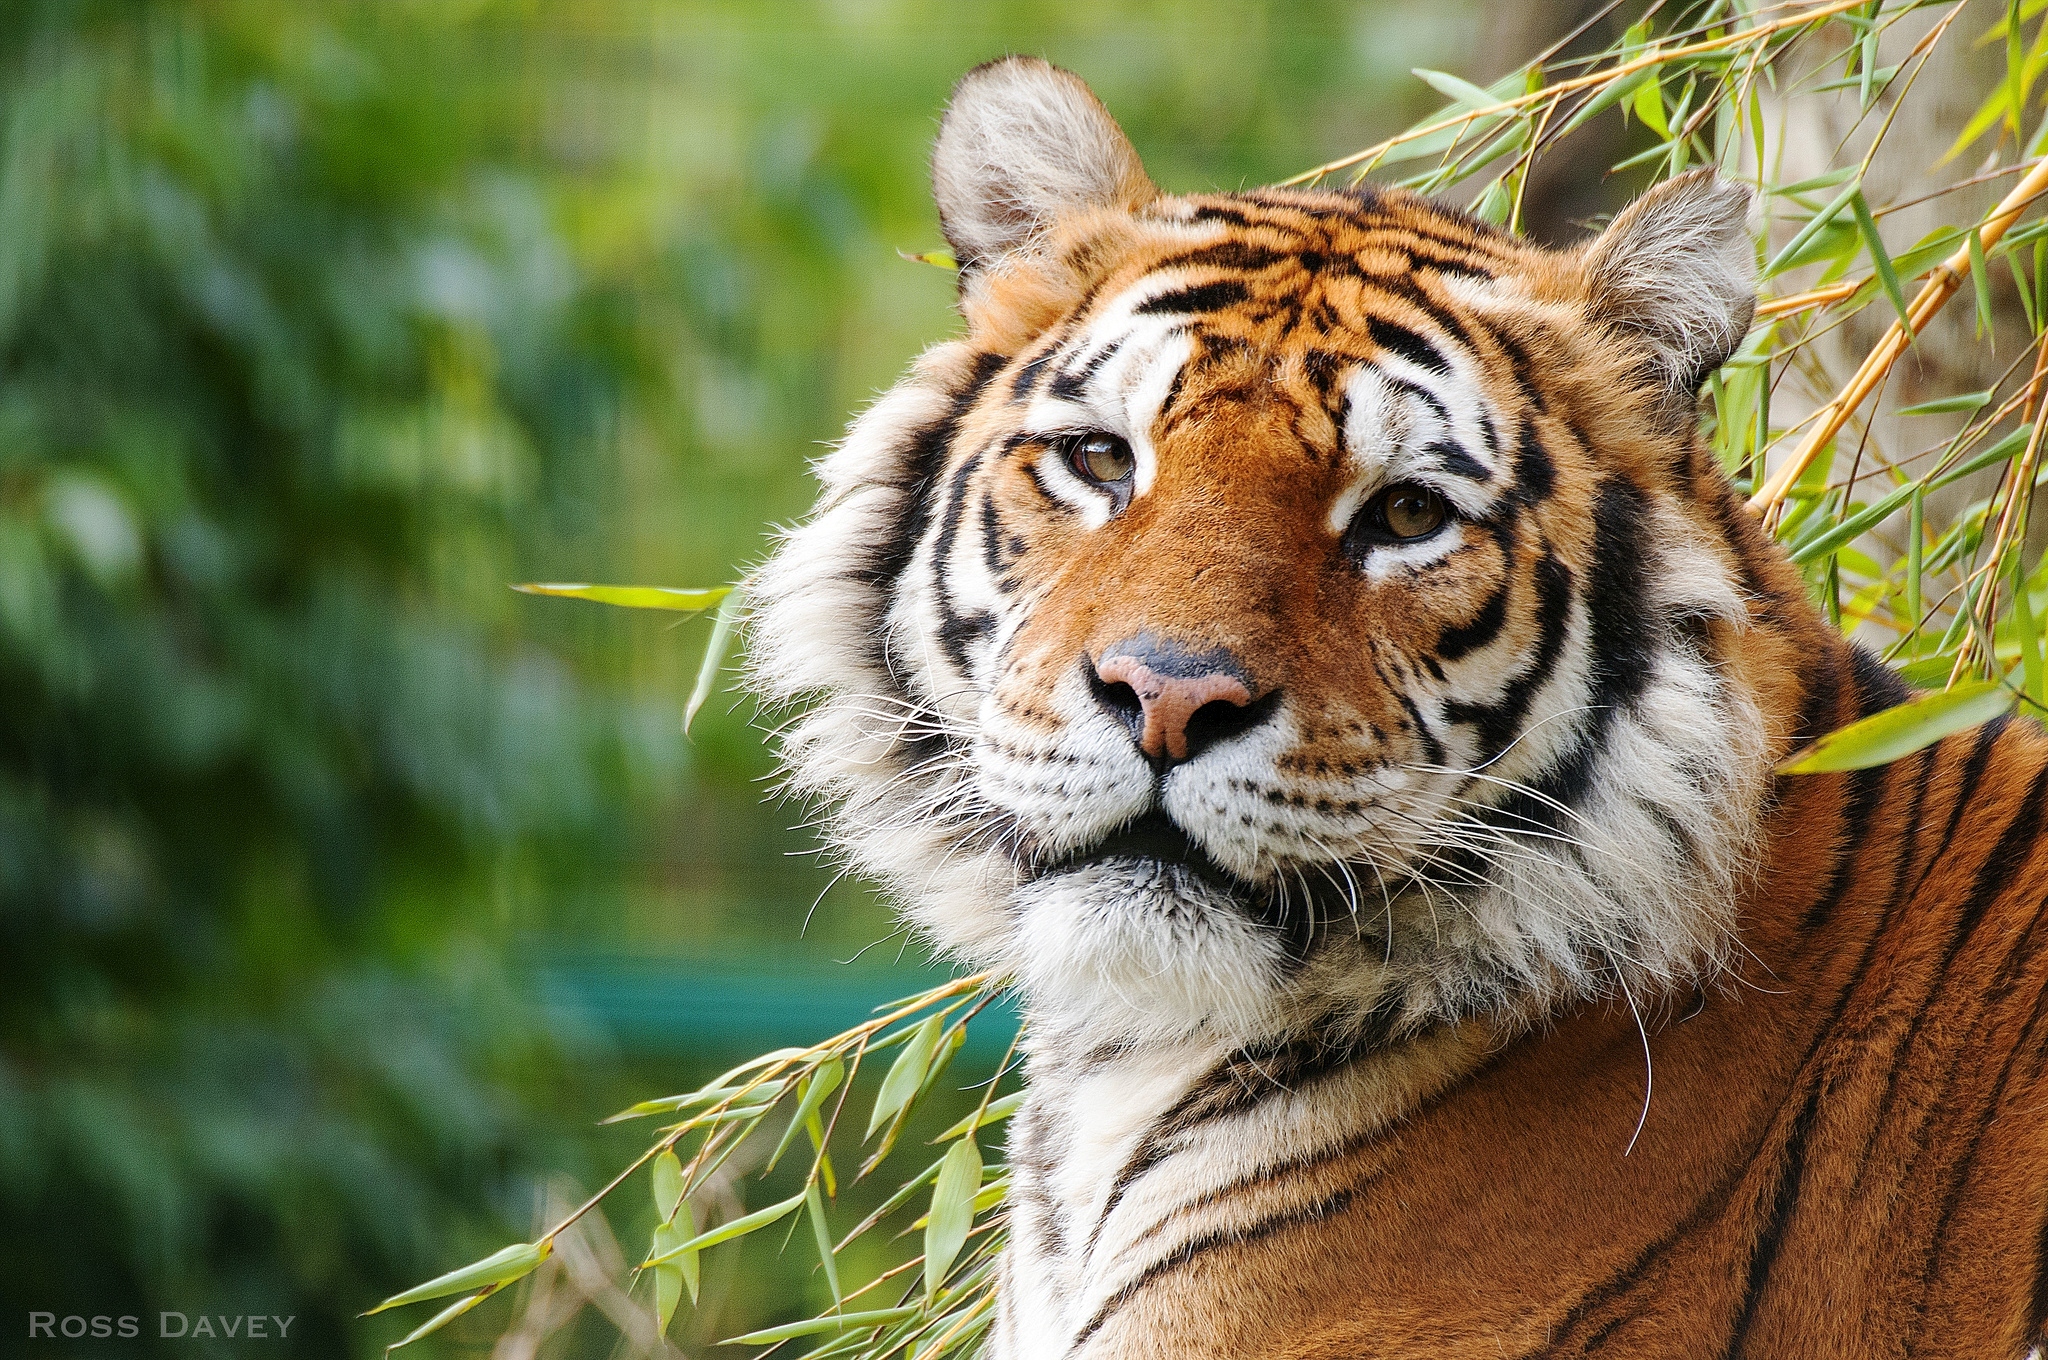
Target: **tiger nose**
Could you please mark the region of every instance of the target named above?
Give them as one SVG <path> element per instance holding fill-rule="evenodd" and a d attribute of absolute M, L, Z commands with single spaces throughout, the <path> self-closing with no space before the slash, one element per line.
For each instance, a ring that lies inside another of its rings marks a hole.
<path fill-rule="evenodd" d="M 1131 730 L 1143 754 L 1158 764 L 1184 762 L 1217 742 L 1255 726 L 1273 707 L 1263 702 L 1255 705 L 1246 670 L 1226 649 L 1193 650 L 1146 632 L 1105 648 L 1092 664 L 1093 687 L 1098 702 Z"/>

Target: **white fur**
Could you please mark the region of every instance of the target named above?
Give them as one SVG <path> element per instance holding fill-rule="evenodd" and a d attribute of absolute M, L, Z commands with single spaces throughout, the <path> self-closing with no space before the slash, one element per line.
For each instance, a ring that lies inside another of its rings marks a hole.
<path fill-rule="evenodd" d="M 1752 199 L 1744 187 L 1700 169 L 1659 186 L 1631 205 L 1591 247 L 1586 260 L 1593 314 L 1643 339 L 1674 392 L 1688 408 L 1696 384 L 1740 345 L 1753 315 L 1756 271 L 1754 238 L 1745 223 Z"/>
<path fill-rule="evenodd" d="M 933 183 L 943 226 L 963 266 L 986 267 L 1031 244 L 1060 216 L 1089 206 L 1135 206 L 1152 192 L 1136 155 L 1112 118 L 1080 79 L 1036 59 L 1015 57 L 981 66 L 958 83 L 943 121 L 933 160 Z"/>

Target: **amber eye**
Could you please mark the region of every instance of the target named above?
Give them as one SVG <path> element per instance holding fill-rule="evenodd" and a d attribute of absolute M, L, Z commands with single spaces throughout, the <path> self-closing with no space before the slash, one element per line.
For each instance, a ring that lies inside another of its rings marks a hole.
<path fill-rule="evenodd" d="M 1371 512 L 1379 529 L 1388 537 L 1398 541 L 1412 541 L 1432 535 L 1445 523 L 1448 513 L 1443 497 L 1433 489 L 1415 484 L 1400 484 L 1383 491 L 1374 501 Z"/>
<path fill-rule="evenodd" d="M 1134 469 L 1134 459 L 1128 444 L 1118 437 L 1100 432 L 1077 437 L 1068 445 L 1068 463 L 1079 476 L 1092 483 L 1105 486 L 1121 482 L 1130 477 Z"/>

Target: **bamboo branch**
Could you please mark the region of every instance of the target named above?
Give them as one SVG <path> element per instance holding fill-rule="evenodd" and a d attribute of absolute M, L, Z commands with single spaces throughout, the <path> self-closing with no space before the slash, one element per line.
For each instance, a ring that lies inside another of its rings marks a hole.
<path fill-rule="evenodd" d="M 1971 251 L 1967 241 L 1931 272 L 1927 282 L 1909 306 L 1906 320 L 1893 322 L 1840 393 L 1825 406 L 1791 458 L 1779 467 L 1748 502 L 1750 510 L 1762 516 L 1779 504 L 1813 460 L 1885 378 L 1912 341 L 1960 288 L 1971 267 Z M 2048 158 L 2043 158 L 2003 200 L 1977 230 L 1983 251 L 1990 251 L 2036 198 L 2048 191 Z"/>
<path fill-rule="evenodd" d="M 1681 59 L 1765 39 L 1782 30 L 1811 24 L 1858 7 L 1865 0 L 1837 0 L 1741 31 L 1661 51 L 1654 50 L 1615 67 L 1567 80 L 1494 104 L 1474 108 L 1430 124 L 1405 131 L 1372 146 L 1278 182 L 1280 187 L 1315 182 L 1333 172 L 1364 163 L 1374 163 L 1403 143 L 1561 97 L 1585 89 L 1596 88 L 1644 70 Z"/>

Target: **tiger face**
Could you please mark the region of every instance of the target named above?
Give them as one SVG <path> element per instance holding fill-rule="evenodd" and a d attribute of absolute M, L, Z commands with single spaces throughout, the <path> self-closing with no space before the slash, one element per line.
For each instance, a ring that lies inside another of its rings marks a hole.
<path fill-rule="evenodd" d="M 819 467 L 823 497 L 755 578 L 752 677 L 762 694 L 802 708 L 781 733 L 792 788 L 829 805 L 828 834 L 856 869 L 882 880 L 941 948 L 1019 979 L 1038 1027 L 1072 1025 L 1105 1042 L 1202 1031 L 1238 1038 L 1309 1022 L 1383 1036 L 1485 1011 L 1534 1014 L 1566 997 L 1666 987 L 1718 964 L 1766 775 L 1764 723 L 1729 643 L 1749 619 L 1729 489 L 1693 439 L 1695 392 L 1747 330 L 1753 270 L 1742 191 L 1701 173 L 1663 186 L 1580 251 L 1551 252 L 1406 192 L 1306 190 L 1170 196 L 1152 186 L 1116 124 L 1074 76 L 1014 58 L 977 70 L 955 91 L 933 163 L 942 223 L 959 259 L 965 335 L 931 349 Z"/>

